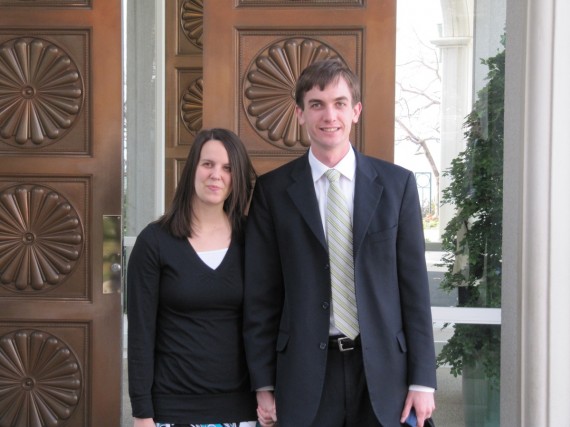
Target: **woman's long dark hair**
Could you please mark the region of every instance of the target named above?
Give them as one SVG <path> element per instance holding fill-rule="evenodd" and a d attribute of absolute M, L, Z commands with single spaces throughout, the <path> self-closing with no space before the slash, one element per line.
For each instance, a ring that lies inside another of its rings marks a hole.
<path fill-rule="evenodd" d="M 231 191 L 224 203 L 223 209 L 227 214 L 234 233 L 241 233 L 256 174 L 244 145 L 237 135 L 230 130 L 219 128 L 201 130 L 197 135 L 191 148 L 175 192 L 172 203 L 168 211 L 159 219 L 159 223 L 168 229 L 172 235 L 181 238 L 191 237 L 193 232 L 192 227 L 192 217 L 194 197 L 196 193 L 195 186 L 195 177 L 202 148 L 207 141 L 216 140 L 222 142 L 227 152 L 231 171 Z"/>

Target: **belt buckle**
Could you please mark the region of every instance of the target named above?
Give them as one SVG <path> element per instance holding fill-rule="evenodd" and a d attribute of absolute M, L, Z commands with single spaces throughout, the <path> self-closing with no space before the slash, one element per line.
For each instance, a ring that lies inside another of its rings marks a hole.
<path fill-rule="evenodd" d="M 343 352 L 348 351 L 354 350 L 354 345 L 349 344 L 353 341 L 348 337 L 342 337 L 337 339 L 339 351 Z"/>

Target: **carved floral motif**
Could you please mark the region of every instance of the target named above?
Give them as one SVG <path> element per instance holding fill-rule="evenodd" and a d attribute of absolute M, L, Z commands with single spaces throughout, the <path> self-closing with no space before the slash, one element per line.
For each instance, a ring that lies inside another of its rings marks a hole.
<path fill-rule="evenodd" d="M 56 141 L 72 126 L 81 109 L 84 94 L 82 78 L 76 66 L 67 54 L 60 48 L 45 40 L 37 38 L 20 38 L 7 41 L 0 45 L 0 138 L 9 144 L 19 147 L 45 146 Z"/>
<path fill-rule="evenodd" d="M 308 135 L 300 126 L 295 113 L 295 85 L 302 70 L 314 62 L 333 57 L 341 57 L 331 47 L 317 40 L 305 38 L 290 38 L 274 44 L 257 55 L 247 71 L 244 83 L 244 105 L 248 119 L 258 134 L 268 142 L 281 148 L 296 148 L 299 144 L 305 147 L 309 145 Z"/>
<path fill-rule="evenodd" d="M 74 209 L 66 199 L 51 189 L 38 185 L 16 185 L 0 192 L 0 283 L 6 287 L 20 292 L 41 291 L 60 284 L 70 274 L 81 254 L 83 245 L 83 232 L 79 217 Z"/>
<path fill-rule="evenodd" d="M 48 333 L 35 330 L 19 330 L 0 337 L 0 425 L 15 427 L 54 427 L 63 426 L 76 407 L 81 397 L 82 377 L 79 364 L 73 353 L 66 344 Z"/>
<path fill-rule="evenodd" d="M 190 85 L 182 96 L 181 107 L 181 119 L 188 131 L 194 135 L 202 128 L 203 106 L 203 78 L 200 77 L 192 81 Z"/>
<path fill-rule="evenodd" d="M 181 25 L 184 33 L 190 42 L 200 49 L 204 48 L 203 47 L 203 0 L 188 0 L 183 2 L 181 9 Z"/>

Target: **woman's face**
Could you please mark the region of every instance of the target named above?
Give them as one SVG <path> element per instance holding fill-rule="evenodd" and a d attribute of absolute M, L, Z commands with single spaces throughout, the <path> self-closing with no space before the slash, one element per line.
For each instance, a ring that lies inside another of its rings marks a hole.
<path fill-rule="evenodd" d="M 222 142 L 218 140 L 210 140 L 203 145 L 196 171 L 195 182 L 196 201 L 208 205 L 222 205 L 230 194 L 231 190 L 231 169 L 227 152 Z"/>

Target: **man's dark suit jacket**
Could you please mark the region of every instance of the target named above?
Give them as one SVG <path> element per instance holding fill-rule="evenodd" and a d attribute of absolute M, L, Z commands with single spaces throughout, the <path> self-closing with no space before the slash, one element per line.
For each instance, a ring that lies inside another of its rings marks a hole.
<path fill-rule="evenodd" d="M 274 384 L 278 419 L 281 427 L 301 427 L 310 425 L 316 414 L 322 393 L 327 357 L 331 295 L 327 245 L 318 206 L 307 154 L 260 177 L 256 184 L 246 232 L 246 265 L 244 330 L 246 353 L 254 389 Z M 356 167 L 353 224 L 356 296 L 366 379 L 374 411 L 382 425 L 387 427 L 398 426 L 409 384 L 436 387 L 435 371 L 436 367 L 421 213 L 415 179 L 411 172 L 393 164 L 356 153 Z"/>

